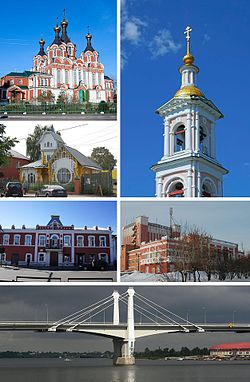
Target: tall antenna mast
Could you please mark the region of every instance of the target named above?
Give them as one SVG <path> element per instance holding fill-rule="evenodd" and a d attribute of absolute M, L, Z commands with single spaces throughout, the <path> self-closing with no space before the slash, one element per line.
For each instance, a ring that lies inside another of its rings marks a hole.
<path fill-rule="evenodd" d="M 169 211 L 170 219 L 170 228 L 172 228 L 173 222 L 173 209 L 174 208 L 170 207 L 170 213 Z"/>

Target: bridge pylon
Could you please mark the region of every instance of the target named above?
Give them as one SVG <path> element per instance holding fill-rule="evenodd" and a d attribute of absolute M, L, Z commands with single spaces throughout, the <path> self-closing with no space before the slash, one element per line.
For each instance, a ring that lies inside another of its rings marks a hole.
<path fill-rule="evenodd" d="M 135 338 L 134 321 L 134 300 L 133 300 L 135 292 L 133 288 L 129 288 L 127 292 L 128 294 L 127 320 L 127 330 L 125 339 L 113 339 L 114 354 L 113 363 L 116 365 L 131 365 L 135 364 L 134 351 Z"/>

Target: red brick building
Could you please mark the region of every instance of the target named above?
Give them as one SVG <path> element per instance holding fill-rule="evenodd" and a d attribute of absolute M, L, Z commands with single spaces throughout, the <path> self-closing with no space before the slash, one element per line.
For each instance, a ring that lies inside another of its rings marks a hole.
<path fill-rule="evenodd" d="M 138 271 L 144 273 L 155 273 L 157 274 L 175 271 L 175 267 L 177 260 L 180 260 L 180 251 L 183 247 L 183 243 L 181 233 L 181 226 L 172 223 L 170 227 L 154 223 L 149 222 L 147 217 L 143 216 L 140 216 L 135 219 L 135 222 L 123 227 L 123 243 L 121 253 L 121 271 Z M 209 245 L 210 251 L 214 251 L 221 257 L 225 256 L 235 258 L 239 255 L 238 244 L 220 240 L 212 239 Z"/>
<path fill-rule="evenodd" d="M 41 102 L 55 103 L 62 98 L 66 97 L 68 101 L 81 103 L 86 102 L 96 103 L 105 102 L 113 102 L 115 93 L 114 85 L 112 79 L 104 74 L 104 66 L 99 60 L 99 53 L 92 45 L 92 35 L 88 32 L 86 36 L 86 48 L 80 51 L 80 57 L 76 55 L 76 45 L 70 39 L 67 32 L 68 22 L 64 14 L 62 22 L 54 27 L 54 40 L 45 48 L 45 41 L 40 38 L 39 45 L 39 51 L 33 58 L 33 65 L 31 71 L 17 72 L 11 72 L 1 78 L 0 89 L 0 103 L 7 103 L 24 101 L 38 104 Z"/>
<path fill-rule="evenodd" d="M 101 228 L 97 226 L 89 229 L 86 225 L 82 228 L 75 228 L 74 225 L 66 226 L 63 225 L 58 215 L 52 215 L 50 220 L 46 226 L 38 225 L 33 228 L 27 228 L 24 226 L 17 228 L 13 225 L 9 229 L 0 227 L 0 246 L 2 249 L 2 262 L 11 265 L 42 267 L 56 266 L 65 267 L 81 267 L 87 269 L 97 268 L 101 265 L 112 266 L 116 260 L 116 248 L 113 242 L 115 238 L 112 234 L 111 227 L 105 228 Z"/>
<path fill-rule="evenodd" d="M 0 178 L 4 178 L 7 180 L 19 180 L 19 170 L 22 166 L 26 165 L 31 162 L 30 161 L 27 157 L 21 154 L 16 151 L 11 149 L 9 153 L 9 157 L 8 161 L 5 166 L 0 167 Z"/>

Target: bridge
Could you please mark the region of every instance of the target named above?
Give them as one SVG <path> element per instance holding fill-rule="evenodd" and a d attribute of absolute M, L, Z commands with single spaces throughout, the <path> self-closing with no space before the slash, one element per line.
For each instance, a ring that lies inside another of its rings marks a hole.
<path fill-rule="evenodd" d="M 143 296 L 135 292 L 134 288 L 129 288 L 126 292 L 120 295 L 118 291 L 114 291 L 112 295 L 90 305 L 55 322 L 51 321 L 32 321 L 0 322 L 0 331 L 7 331 L 19 330 L 28 331 L 60 333 L 76 332 L 106 337 L 113 340 L 114 354 L 113 361 L 115 365 L 131 365 L 135 363 L 134 352 L 134 348 L 136 339 L 148 336 L 164 334 L 183 333 L 229 332 L 244 333 L 250 332 L 250 324 L 239 324 L 193 323 L 187 320 Z M 113 318 L 112 322 L 96 322 L 92 320 L 109 310 L 111 309 Z M 127 310 L 127 317 L 126 322 L 121 322 L 120 317 L 120 303 L 126 304 Z M 136 323 L 135 316 L 140 321 Z"/>

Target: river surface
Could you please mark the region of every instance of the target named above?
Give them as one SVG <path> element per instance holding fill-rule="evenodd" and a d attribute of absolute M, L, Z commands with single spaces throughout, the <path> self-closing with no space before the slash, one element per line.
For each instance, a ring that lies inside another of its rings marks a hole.
<path fill-rule="evenodd" d="M 97 382 L 203 382 L 250 382 L 250 361 L 225 361 L 221 362 L 211 361 L 170 361 L 158 360 L 154 361 L 146 360 L 138 360 L 134 366 L 120 367 L 116 367 L 112 365 L 112 360 L 104 359 L 79 359 L 67 361 L 60 359 L 0 359 L 0 381 L 7 382 Z"/>

